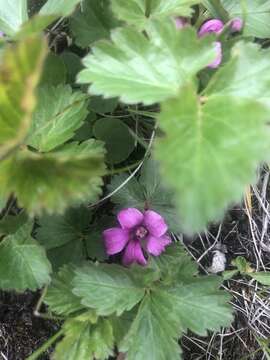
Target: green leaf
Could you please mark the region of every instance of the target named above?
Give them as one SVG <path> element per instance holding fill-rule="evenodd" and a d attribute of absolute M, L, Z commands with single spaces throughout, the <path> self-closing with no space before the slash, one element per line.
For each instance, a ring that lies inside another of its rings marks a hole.
<path fill-rule="evenodd" d="M 74 276 L 74 270 L 73 266 L 64 266 L 59 272 L 53 279 L 51 284 L 48 289 L 47 293 L 43 301 L 49 306 L 49 310 L 59 315 L 69 316 L 69 315 L 85 308 L 80 304 L 80 299 L 72 293 L 72 283 Z"/>
<path fill-rule="evenodd" d="M 202 336 L 207 336 L 207 330 L 217 331 L 222 326 L 228 326 L 233 319 L 231 307 L 228 304 L 230 297 L 227 293 L 218 289 L 222 282 L 222 278 L 217 276 L 202 276 L 185 283 L 179 283 L 166 291 L 167 296 L 169 297 L 174 305 L 173 313 L 178 318 L 181 324 L 182 331 L 186 332 L 188 329 Z"/>
<path fill-rule="evenodd" d="M 83 47 L 88 47 L 94 42 L 98 40 L 110 37 L 110 30 L 118 24 L 114 18 L 112 13 L 110 9 L 110 4 L 109 0 L 93 0 L 89 1 L 84 1 L 81 6 L 73 15 L 70 20 L 70 24 L 71 30 L 75 39 L 75 43 L 79 46 Z"/>
<path fill-rule="evenodd" d="M 104 360 L 113 354 L 113 346 L 114 342 L 112 325 L 108 319 L 99 319 L 97 324 L 92 324 L 90 320 L 87 319 L 87 313 L 76 318 L 68 320 L 64 323 L 65 336 L 63 340 L 57 344 L 54 354 L 54 360 L 72 360 L 76 359 L 81 360 Z"/>
<path fill-rule="evenodd" d="M 31 231 L 34 223 L 27 223 L 18 230 L 15 234 L 5 237 L 0 244 L 0 255 L 1 259 L 0 266 L 0 287 L 3 289 L 13 289 L 19 291 L 23 291 L 27 289 L 34 290 L 40 288 L 45 284 L 49 283 L 50 277 L 51 267 L 44 250 L 31 236 Z"/>
<path fill-rule="evenodd" d="M 243 257 L 242 256 L 238 256 L 232 261 L 232 265 L 238 268 L 236 269 L 242 274 L 251 273 L 253 270 L 250 263 Z"/>
<path fill-rule="evenodd" d="M 0 221 L 0 235 L 6 235 L 13 234 L 18 231 L 18 230 L 21 226 L 27 222 L 28 218 L 28 217 L 25 211 L 21 211 L 18 215 L 14 216 L 15 215 L 7 215 L 3 217 Z"/>
<path fill-rule="evenodd" d="M 62 84 L 66 82 L 67 70 L 64 62 L 61 57 L 51 52 L 50 52 L 45 61 L 42 76 L 40 81 L 40 85 L 55 86 Z"/>
<path fill-rule="evenodd" d="M 41 9 L 40 12 L 41 15 L 56 15 L 60 17 L 61 15 L 62 17 L 69 16 L 75 9 L 76 5 L 80 3 L 81 0 L 48 0 Z"/>
<path fill-rule="evenodd" d="M 222 4 L 229 14 L 232 19 L 236 17 L 241 18 L 245 21 L 244 31 L 244 35 L 250 36 L 254 36 L 260 38 L 266 38 L 270 37 L 269 17 L 270 11 L 270 0 L 245 0 L 241 1 L 229 0 L 221 0 Z"/>
<path fill-rule="evenodd" d="M 68 74 L 66 75 L 68 76 L 67 81 L 69 83 L 73 83 L 76 81 L 76 77 L 79 71 L 82 70 L 83 65 L 82 67 L 81 58 L 73 52 L 65 51 L 61 54 L 61 57 L 63 60 L 65 64 L 67 71 Z"/>
<path fill-rule="evenodd" d="M 89 107 L 95 112 L 101 114 L 112 113 L 116 108 L 118 104 L 118 98 L 115 98 L 105 99 L 101 96 L 93 96 L 90 98 L 90 102 Z"/>
<path fill-rule="evenodd" d="M 255 170 L 260 161 L 267 160 L 269 152 L 269 130 L 266 125 L 268 115 L 264 108 L 255 101 L 250 100 L 246 101 L 240 97 L 217 94 L 205 99 L 199 99 L 192 87 L 186 87 L 179 98 L 169 100 L 162 105 L 162 109 L 159 119 L 160 125 L 166 135 L 157 142 L 155 156 L 159 159 L 164 180 L 175 190 L 175 201 L 180 210 L 182 226 L 185 232 L 190 233 L 203 230 L 209 221 L 220 218 L 227 206 L 240 200 L 246 185 L 255 180 Z"/>
<path fill-rule="evenodd" d="M 47 251 L 47 255 L 52 265 L 54 271 L 58 271 L 62 266 L 69 264 L 78 265 L 82 263 L 82 262 L 86 260 L 86 253 L 82 242 L 80 241 L 74 241 L 55 248 L 53 248 Z"/>
<path fill-rule="evenodd" d="M 45 87 L 39 90 L 38 104 L 33 116 L 32 124 L 28 138 L 27 143 L 41 152 L 47 152 L 61 145 L 74 136 L 75 132 L 83 123 L 87 115 L 87 103 L 85 94 L 79 91 L 72 92 L 70 85 L 60 85 L 56 87 Z"/>
<path fill-rule="evenodd" d="M 21 25 L 28 19 L 27 6 L 27 0 L 0 0 L 0 29 L 6 34 L 11 36 L 18 31 Z"/>
<path fill-rule="evenodd" d="M 270 106 L 270 49 L 263 50 L 258 44 L 239 42 L 233 47 L 231 54 L 231 60 L 217 71 L 210 82 L 203 95 L 207 97 L 222 96 L 231 96 L 239 99 L 243 99 L 253 101 L 257 101 Z"/>
<path fill-rule="evenodd" d="M 178 360 L 182 358 L 180 356 L 181 350 L 177 342 L 177 338 L 180 334 L 180 329 L 179 322 L 172 311 L 173 307 L 170 297 L 167 296 L 166 292 L 160 291 L 156 291 L 146 295 L 139 308 L 137 315 L 130 328 L 119 350 L 125 352 L 128 350 L 126 360 L 168 360 Z"/>
<path fill-rule="evenodd" d="M 145 207 L 145 197 L 141 186 L 135 176 L 128 180 L 129 176 L 125 174 L 120 174 L 122 175 L 117 175 L 112 178 L 111 182 L 108 186 L 108 192 L 113 193 L 116 189 L 121 188 L 116 192 L 111 197 L 112 202 L 118 205 L 117 210 L 128 207 L 134 207 L 143 210 Z M 124 182 L 126 184 L 123 186 Z"/>
<path fill-rule="evenodd" d="M 69 206 L 76 205 L 79 203 L 96 200 L 101 191 L 102 180 L 101 177 L 105 173 L 105 169 L 103 160 L 104 156 L 104 150 L 102 144 L 94 140 L 90 140 L 80 144 L 73 142 L 66 145 L 57 151 L 46 154 L 39 154 L 31 152 L 27 150 L 23 150 L 10 159 L 4 161 L 0 163 L 0 186 L 6 194 L 14 192 L 18 198 L 20 205 L 26 208 L 31 215 L 36 214 L 40 214 L 45 211 L 51 213 L 61 213 Z"/>
<path fill-rule="evenodd" d="M 152 1 L 144 0 L 132 0 L 128 1 L 122 0 L 112 0 L 112 8 L 116 16 L 122 20 L 127 22 L 140 28 L 145 28 L 149 20 L 156 19 L 164 20 L 169 17 L 178 16 L 190 16 L 192 12 L 191 6 L 199 2 L 195 0 L 150 0 Z"/>
<path fill-rule="evenodd" d="M 78 82 L 83 83 L 92 83 L 89 89 L 89 93 L 108 97 L 119 97 L 123 102 L 131 104 L 141 102 L 147 105 L 155 103 L 177 95 L 184 84 L 193 79 L 197 72 L 209 64 L 215 57 L 216 52 L 210 36 L 199 40 L 196 33 L 191 27 L 178 31 L 171 20 L 160 22 L 153 22 L 148 37 L 132 28 L 125 28 L 117 29 L 112 32 L 112 42 L 101 41 L 93 47 L 93 53 L 87 56 L 84 60 L 85 69 L 78 74 Z"/>
<path fill-rule="evenodd" d="M 39 80 L 41 70 L 46 51 L 46 45 L 44 40 L 38 36 L 25 39 L 14 46 L 10 44 L 6 46 L 0 66 L 0 126 L 1 130 L 0 135 L 0 158 L 4 157 L 15 148 L 23 143 L 31 123 L 31 118 L 36 102 L 34 94 L 35 88 Z"/>
<path fill-rule="evenodd" d="M 248 273 L 249 277 L 250 276 L 257 281 L 264 285 L 269 286 L 270 286 L 270 272 L 256 272 L 254 273 Z"/>
<path fill-rule="evenodd" d="M 36 232 L 36 237 L 41 244 L 47 249 L 52 249 L 66 244 L 70 242 L 78 242 L 82 241 L 85 235 L 85 232 L 90 223 L 91 218 L 92 216 L 89 210 L 82 206 L 79 208 L 71 208 L 66 211 L 64 215 L 44 215 L 38 222 L 40 226 Z"/>
<path fill-rule="evenodd" d="M 180 347 L 178 346 L 177 339 L 188 328 L 200 335 L 207 335 L 206 330 L 218 330 L 220 326 L 228 326 L 232 319 L 231 309 L 227 304 L 229 297 L 225 292 L 218 290 L 221 280 L 217 277 L 201 277 L 198 279 L 192 278 L 192 273 L 188 282 L 183 282 L 179 281 L 177 285 L 173 284 L 171 288 L 167 287 L 154 289 L 145 296 L 138 310 L 137 315 L 130 328 L 120 348 L 121 351 L 127 352 L 127 360 L 140 360 L 147 359 L 156 360 L 179 359 Z"/>
<path fill-rule="evenodd" d="M 135 143 L 134 139 L 129 130 L 129 127 L 125 123 L 120 120 L 116 118 L 101 118 L 94 124 L 93 130 L 95 137 L 100 140 L 104 141 L 107 152 L 107 161 L 112 164 L 117 164 L 122 162 L 128 158 L 133 151 L 135 147 Z"/>
<path fill-rule="evenodd" d="M 74 281 L 74 294 L 82 298 L 82 304 L 96 310 L 98 315 L 109 315 L 115 313 L 119 316 L 125 311 L 132 309 L 142 298 L 144 294 L 144 289 L 137 284 L 134 279 L 131 270 L 118 265 L 98 264 L 90 264 L 76 270 L 76 275 Z"/>

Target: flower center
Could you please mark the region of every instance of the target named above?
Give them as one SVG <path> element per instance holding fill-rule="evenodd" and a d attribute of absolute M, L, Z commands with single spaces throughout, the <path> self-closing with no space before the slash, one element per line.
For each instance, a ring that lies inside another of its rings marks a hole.
<path fill-rule="evenodd" d="M 147 229 L 145 227 L 141 226 L 140 226 L 136 229 L 135 234 L 136 238 L 139 240 L 141 240 L 145 238 L 148 233 Z"/>

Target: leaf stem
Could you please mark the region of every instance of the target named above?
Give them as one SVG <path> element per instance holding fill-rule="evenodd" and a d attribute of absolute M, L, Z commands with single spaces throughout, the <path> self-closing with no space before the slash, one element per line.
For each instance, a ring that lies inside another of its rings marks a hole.
<path fill-rule="evenodd" d="M 39 348 L 31 355 L 30 356 L 25 359 L 27 360 L 35 360 L 49 348 L 56 340 L 64 334 L 65 330 L 62 328 Z"/>

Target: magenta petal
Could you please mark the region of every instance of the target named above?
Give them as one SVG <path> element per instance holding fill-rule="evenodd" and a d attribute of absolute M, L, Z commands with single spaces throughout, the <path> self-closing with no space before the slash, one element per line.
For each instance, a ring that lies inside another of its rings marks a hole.
<path fill-rule="evenodd" d="M 210 64 L 207 66 L 210 68 L 216 68 L 221 64 L 222 60 L 222 46 L 220 42 L 215 42 L 215 46 L 217 55 L 215 60 Z"/>
<path fill-rule="evenodd" d="M 151 255 L 158 256 L 164 251 L 165 251 L 165 247 L 171 243 L 171 241 L 170 237 L 165 235 L 165 236 L 160 237 L 148 236 L 148 237 L 146 241 L 146 248 L 147 252 L 151 254 Z"/>
<path fill-rule="evenodd" d="M 148 263 L 147 262 L 145 258 L 139 241 L 130 240 L 124 251 L 123 259 L 122 260 L 123 264 L 127 266 L 130 265 L 135 262 L 141 265 L 145 265 Z"/>
<path fill-rule="evenodd" d="M 151 210 L 147 210 L 144 215 L 144 223 L 146 227 L 150 234 L 156 237 L 159 237 L 165 234 L 168 229 L 168 228 L 162 216 L 157 213 L 156 212 Z"/>
<path fill-rule="evenodd" d="M 242 30 L 243 24 L 243 20 L 240 18 L 235 18 L 233 19 L 232 19 L 230 24 L 231 28 L 232 31 L 234 32 L 238 32 Z"/>
<path fill-rule="evenodd" d="M 181 17 L 175 17 L 174 20 L 176 28 L 179 30 L 183 28 L 187 25 L 187 22 L 185 18 Z"/>
<path fill-rule="evenodd" d="M 118 253 L 121 252 L 127 243 L 129 239 L 129 234 L 128 230 L 126 230 L 119 228 L 111 228 L 104 231 L 103 230 L 103 234 L 105 245 L 106 251 L 108 255 L 113 255 Z"/>
<path fill-rule="evenodd" d="M 206 21 L 200 28 L 198 34 L 199 37 L 201 37 L 209 33 L 214 33 L 218 34 L 222 32 L 224 25 L 222 21 L 218 19 L 213 19 Z"/>
<path fill-rule="evenodd" d="M 140 211 L 135 208 L 128 208 L 120 211 L 117 216 L 118 220 L 120 224 L 123 229 L 131 229 L 141 224 L 143 220 L 143 215 Z"/>

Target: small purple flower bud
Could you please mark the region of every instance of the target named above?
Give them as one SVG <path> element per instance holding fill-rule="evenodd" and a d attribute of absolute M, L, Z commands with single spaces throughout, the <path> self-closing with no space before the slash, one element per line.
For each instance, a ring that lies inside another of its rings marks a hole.
<path fill-rule="evenodd" d="M 219 67 L 220 63 L 221 65 L 222 57 L 222 46 L 220 42 L 215 42 L 215 46 L 217 54 L 216 58 L 212 63 L 207 66 L 210 68 L 214 68 L 212 69 Z"/>
<path fill-rule="evenodd" d="M 152 210 L 148 210 L 142 213 L 135 208 L 128 208 L 120 211 L 117 216 L 120 227 L 111 228 L 104 231 L 103 234 L 107 255 L 112 255 L 123 252 L 123 257 L 122 261 L 124 265 L 128 266 L 133 263 L 137 263 L 141 265 L 147 265 L 146 255 L 150 254 L 154 256 L 159 256 L 171 242 L 171 240 L 167 233 L 168 228 L 162 216 Z"/>
<path fill-rule="evenodd" d="M 243 26 L 243 20 L 240 18 L 235 18 L 231 20 L 230 26 L 232 31 L 235 32 L 240 32 L 242 30 Z"/>
<path fill-rule="evenodd" d="M 187 25 L 187 22 L 185 18 L 181 17 L 174 17 L 174 20 L 176 28 L 179 30 L 183 28 Z"/>
<path fill-rule="evenodd" d="M 221 33 L 224 27 L 224 25 L 222 21 L 218 19 L 213 19 L 206 21 L 200 28 L 198 34 L 199 37 L 202 37 L 209 33 L 214 33 L 218 34 Z"/>

